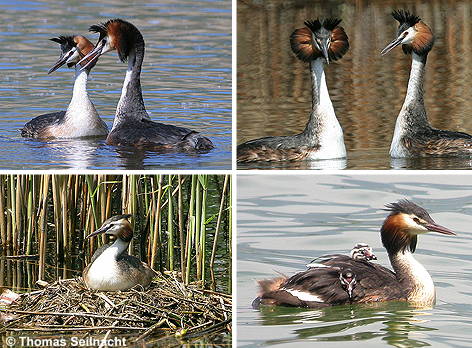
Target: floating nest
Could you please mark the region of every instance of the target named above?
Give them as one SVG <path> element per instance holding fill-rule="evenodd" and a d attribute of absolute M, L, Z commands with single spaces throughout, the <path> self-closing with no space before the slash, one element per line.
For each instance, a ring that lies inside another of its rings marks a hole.
<path fill-rule="evenodd" d="M 120 292 L 108 292 L 92 291 L 87 288 L 81 279 L 59 280 L 41 290 L 23 294 L 8 307 L 0 310 L 8 319 L 0 332 L 31 332 L 45 334 L 69 333 L 76 335 L 84 335 L 104 333 L 133 334 L 135 342 L 151 335 L 153 338 L 172 335 L 180 339 L 187 339 L 204 335 L 214 332 L 231 331 L 231 319 L 232 301 L 231 296 L 207 290 L 200 289 L 195 285 L 185 286 L 173 277 L 157 277 L 146 291 L 138 286 L 128 291 Z"/>

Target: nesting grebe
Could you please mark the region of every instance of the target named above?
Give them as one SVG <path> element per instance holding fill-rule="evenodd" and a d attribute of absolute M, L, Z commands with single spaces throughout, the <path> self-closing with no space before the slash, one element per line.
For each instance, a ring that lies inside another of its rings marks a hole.
<path fill-rule="evenodd" d="M 21 133 L 22 137 L 45 138 L 76 138 L 81 137 L 104 136 L 108 135 L 108 129 L 106 124 L 99 116 L 87 93 L 87 82 L 88 76 L 95 63 L 90 64 L 85 70 L 81 70 L 81 65 L 77 63 L 87 54 L 93 50 L 94 46 L 87 38 L 79 35 L 73 36 L 60 36 L 51 40 L 60 44 L 62 53 L 59 59 L 48 72 L 50 74 L 66 63 L 70 67 L 75 66 L 75 79 L 72 98 L 66 111 L 63 111 L 41 115 L 31 120 L 22 128 Z"/>
<path fill-rule="evenodd" d="M 392 12 L 392 16 L 399 22 L 398 37 L 389 44 L 382 50 L 381 54 L 385 55 L 395 47 L 401 45 L 404 53 L 412 55 L 412 65 L 405 100 L 396 122 L 395 130 L 390 149 L 390 155 L 395 158 L 431 156 L 472 156 L 472 136 L 466 133 L 435 129 L 429 124 L 424 104 L 424 94 L 423 85 L 427 56 L 433 46 L 434 38 L 432 31 L 419 17 L 406 11 L 400 10 Z"/>
<path fill-rule="evenodd" d="M 288 278 L 281 278 L 259 281 L 260 295 L 254 300 L 253 305 L 256 309 L 260 304 L 273 305 L 282 305 L 315 308 L 340 304 L 391 301 L 406 301 L 422 306 L 428 306 L 435 303 L 435 291 L 434 284 L 428 272 L 412 255 L 416 248 L 417 235 L 433 231 L 448 235 L 456 235 L 452 231 L 435 223 L 426 211 L 419 206 L 405 199 L 386 205 L 387 209 L 390 213 L 383 223 L 381 230 L 381 238 L 395 273 L 384 267 L 364 260 L 354 260 L 349 256 L 335 257 L 319 262 L 328 267 L 314 267 Z M 347 293 L 340 280 L 340 274 L 347 270 L 351 272 L 355 281 L 352 287 L 352 294 Z"/>
<path fill-rule="evenodd" d="M 373 260 L 377 260 L 377 258 L 373 251 L 372 247 L 365 243 L 358 243 L 350 250 L 350 257 L 354 260 L 364 260 L 368 261 Z M 306 265 L 307 268 L 314 267 L 329 267 L 319 262 L 322 260 L 326 260 L 334 258 L 340 258 L 345 259 L 347 256 L 340 254 L 331 254 L 327 255 L 319 256 Z"/>
<path fill-rule="evenodd" d="M 133 233 L 131 225 L 128 220 L 132 215 L 117 215 L 106 220 L 99 229 L 86 237 L 87 238 L 103 233 L 115 236 L 116 240 L 112 243 L 107 244 L 98 249 L 94 254 L 90 263 L 83 271 L 83 278 L 87 286 L 91 289 L 109 291 L 127 290 L 139 284 L 145 287 L 149 285 L 156 274 L 149 266 L 141 261 L 137 258 L 127 253 L 128 246 L 133 237 Z"/>
<path fill-rule="evenodd" d="M 348 38 L 343 28 L 338 25 L 342 20 L 334 18 L 321 20 L 305 21 L 306 27 L 295 30 L 290 37 L 291 47 L 293 51 L 300 60 L 310 63 L 310 67 L 312 79 L 312 109 L 309 120 L 303 132 L 299 134 L 288 136 L 266 137 L 246 142 L 237 146 L 237 162 L 266 161 L 289 161 L 309 159 L 323 159 L 344 158 L 346 154 L 342 129 L 337 119 L 331 102 L 326 84 L 323 63 L 338 60 L 346 53 L 349 47 Z"/>
<path fill-rule="evenodd" d="M 103 54 L 112 50 L 116 50 L 122 63 L 128 60 L 128 67 L 123 85 L 121 96 L 118 103 L 112 129 L 107 138 L 107 143 L 113 145 L 129 145 L 139 147 L 150 147 L 158 149 L 174 149 L 180 151 L 208 151 L 215 147 L 209 139 L 190 129 L 151 121 L 144 105 L 140 80 L 141 68 L 144 56 L 144 40 L 141 33 L 132 23 L 119 19 L 113 19 L 102 24 L 90 26 L 90 31 L 99 33 L 99 39 L 95 49 L 81 60 L 90 59 L 94 61 Z"/>

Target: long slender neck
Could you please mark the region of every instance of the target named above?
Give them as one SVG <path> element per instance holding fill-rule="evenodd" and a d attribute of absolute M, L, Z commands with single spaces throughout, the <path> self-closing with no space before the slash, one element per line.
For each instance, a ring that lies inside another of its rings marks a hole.
<path fill-rule="evenodd" d="M 426 62 L 427 58 L 427 54 L 423 55 L 419 55 L 413 52 L 412 55 L 412 62 L 410 76 L 408 84 L 407 92 L 404 103 L 400 112 L 399 117 L 405 126 L 418 130 L 422 128 L 430 128 L 424 104 L 424 90 L 423 88 Z M 397 124 L 399 122 L 397 118 Z"/>
<path fill-rule="evenodd" d="M 144 104 L 140 80 L 141 69 L 144 56 L 144 41 L 138 41 L 135 45 L 134 49 L 132 49 L 128 57 L 128 66 L 123 84 L 121 96 L 117 106 L 113 127 L 114 128 L 124 121 L 128 122 L 130 121 L 139 122 L 142 118 L 150 119 L 146 111 Z"/>
<path fill-rule="evenodd" d="M 127 252 L 127 250 L 129 243 L 124 241 L 119 238 L 117 238 L 113 244 L 104 251 L 100 257 L 104 256 L 105 257 L 107 258 L 112 257 L 115 259 L 124 252 Z"/>
<path fill-rule="evenodd" d="M 85 69 L 87 70 L 80 71 L 81 66 L 75 66 L 75 78 L 72 98 L 69 104 L 68 108 L 66 112 L 66 118 L 73 118 L 77 122 L 82 122 L 84 118 L 95 118 L 99 116 L 93 104 L 89 98 L 87 91 L 87 87 L 88 75 L 91 70 Z"/>
<path fill-rule="evenodd" d="M 389 256 L 392 266 L 395 271 L 397 279 L 404 290 L 409 301 L 426 305 L 432 305 L 435 301 L 435 290 L 433 280 L 427 271 L 413 256 L 410 250 L 407 248 L 404 252 L 400 251 L 393 253 L 389 252 Z"/>

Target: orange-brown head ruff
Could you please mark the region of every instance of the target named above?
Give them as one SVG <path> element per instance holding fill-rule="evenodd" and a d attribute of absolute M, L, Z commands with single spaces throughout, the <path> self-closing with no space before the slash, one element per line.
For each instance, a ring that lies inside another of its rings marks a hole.
<path fill-rule="evenodd" d="M 79 35 L 73 36 L 61 36 L 54 38 L 49 39 L 61 45 L 61 55 L 57 62 L 52 66 L 48 73 L 52 73 L 53 72 L 66 63 L 69 68 L 75 65 L 86 55 L 93 50 L 94 46 L 88 39 L 83 36 Z M 90 69 L 94 66 L 92 65 Z"/>
<path fill-rule="evenodd" d="M 291 34 L 290 41 L 292 50 L 299 59 L 305 62 L 309 62 L 318 58 L 324 58 L 330 61 L 334 61 L 340 59 L 348 51 L 349 47 L 348 37 L 343 28 L 337 25 L 342 21 L 339 19 L 333 18 L 329 18 L 321 21 L 318 19 L 305 21 L 306 27 L 297 29 Z"/>
<path fill-rule="evenodd" d="M 144 41 L 142 36 L 138 29 L 131 23 L 118 18 L 109 20 L 107 22 L 96 25 L 92 25 L 89 29 L 89 31 L 99 33 L 99 39 L 96 46 L 97 54 L 93 57 L 97 59 L 100 55 L 112 50 L 116 50 L 122 63 L 126 61 L 132 49 L 139 43 L 144 46 Z M 101 51 L 98 51 L 99 47 Z"/>
<path fill-rule="evenodd" d="M 413 52 L 419 55 L 427 55 L 432 48 L 434 43 L 434 36 L 430 28 L 425 23 L 421 21 L 421 18 L 405 10 L 397 10 L 392 12 L 393 18 L 399 22 L 399 27 L 397 33 L 397 38 L 394 40 L 382 50 L 381 54 L 384 55 L 400 44 L 402 44 L 402 49 L 405 54 L 410 54 Z"/>
<path fill-rule="evenodd" d="M 434 222 L 425 209 L 406 199 L 402 199 L 395 203 L 387 204 L 385 210 L 391 212 L 384 222 L 381 229 L 381 237 L 383 245 L 390 253 L 403 252 L 407 250 L 414 252 L 416 248 L 418 234 L 426 233 L 432 231 L 448 235 L 456 235 L 453 231 Z"/>

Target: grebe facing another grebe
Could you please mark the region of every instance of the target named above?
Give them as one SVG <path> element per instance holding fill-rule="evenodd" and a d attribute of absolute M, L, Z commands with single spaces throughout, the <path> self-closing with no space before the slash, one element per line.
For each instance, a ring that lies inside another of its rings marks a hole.
<path fill-rule="evenodd" d="M 107 138 L 107 143 L 113 145 L 124 145 L 148 148 L 165 149 L 174 149 L 178 151 L 199 151 L 206 152 L 215 147 L 209 139 L 190 129 L 151 121 L 144 105 L 140 80 L 141 68 L 144 56 L 145 45 L 142 35 L 134 25 L 121 19 L 113 19 L 102 24 L 90 26 L 90 31 L 99 33 L 99 39 L 95 49 L 86 56 L 81 62 L 86 59 L 96 60 L 101 55 L 112 50 L 116 50 L 122 63 L 128 60 L 128 67 L 123 85 L 121 96 L 118 103 L 112 129 Z"/>
<path fill-rule="evenodd" d="M 406 11 L 400 10 L 392 12 L 392 16 L 399 22 L 398 37 L 383 49 L 381 54 L 385 55 L 395 47 L 401 45 L 404 53 L 412 55 L 412 65 L 405 100 L 396 122 L 394 134 L 390 149 L 390 155 L 395 158 L 433 156 L 472 156 L 472 136 L 467 133 L 435 129 L 429 124 L 424 104 L 424 94 L 423 85 L 427 56 L 433 46 L 434 38 L 431 29 L 417 16 Z"/>
<path fill-rule="evenodd" d="M 128 254 L 127 249 L 133 237 L 133 231 L 128 219 L 132 216 L 127 214 L 114 216 L 106 220 L 99 229 L 86 237 L 87 238 L 103 233 L 115 236 L 116 240 L 99 248 L 94 254 L 89 265 L 83 270 L 83 280 L 90 289 L 109 291 L 127 290 L 139 284 L 146 288 L 150 284 L 152 280 L 157 274 L 146 264 L 135 257 Z"/>
<path fill-rule="evenodd" d="M 94 46 L 88 39 L 79 35 L 74 36 L 60 36 L 51 40 L 61 45 L 61 56 L 48 73 L 52 73 L 66 63 L 70 67 L 75 66 L 75 79 L 72 98 L 66 111 L 63 111 L 41 115 L 31 120 L 22 128 L 21 133 L 22 137 L 45 138 L 76 138 L 81 137 L 104 136 L 108 135 L 108 129 L 105 123 L 99 116 L 87 93 L 87 82 L 88 76 L 95 63 L 90 64 L 84 71 L 81 70 L 82 66 L 78 62 L 87 54 L 93 50 Z"/>
<path fill-rule="evenodd" d="M 386 206 L 390 214 L 385 220 L 381 228 L 381 238 L 395 273 L 384 267 L 364 260 L 355 260 L 349 256 L 337 257 L 321 261 L 322 267 L 312 267 L 287 279 L 282 277 L 271 280 L 259 281 L 260 293 L 253 303 L 253 307 L 257 308 L 261 305 L 281 305 L 316 308 L 341 304 L 392 301 L 406 301 L 421 306 L 429 306 L 435 303 L 435 291 L 434 284 L 428 272 L 412 255 L 416 248 L 418 235 L 433 231 L 448 235 L 456 235 L 452 231 L 435 223 L 427 212 L 419 206 L 407 200 L 401 200 L 396 203 L 392 203 Z M 349 270 L 350 276 L 344 272 Z"/>
<path fill-rule="evenodd" d="M 330 18 L 323 20 L 305 21 L 306 27 L 295 30 L 290 37 L 291 47 L 293 51 L 300 60 L 310 63 L 310 67 L 312 79 L 312 111 L 308 122 L 303 132 L 299 134 L 290 136 L 266 137 L 254 140 L 238 145 L 237 150 L 237 162 L 267 161 L 289 161 L 309 159 L 323 159 L 344 158 L 346 154 L 342 129 L 337 119 L 331 102 L 326 84 L 323 63 L 338 60 L 346 53 L 349 47 L 348 38 L 342 27 L 338 26 L 340 19 Z"/>

